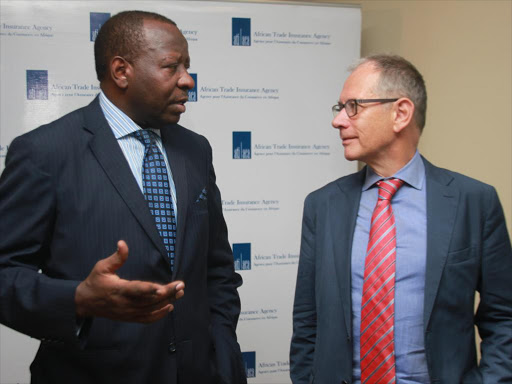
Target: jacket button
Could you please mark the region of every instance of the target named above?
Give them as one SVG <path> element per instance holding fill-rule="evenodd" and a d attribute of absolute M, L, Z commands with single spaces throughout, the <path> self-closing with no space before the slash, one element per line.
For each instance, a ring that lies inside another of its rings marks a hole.
<path fill-rule="evenodd" d="M 176 344 L 173 342 L 171 342 L 168 347 L 168 350 L 170 354 L 172 354 L 176 352 Z"/>

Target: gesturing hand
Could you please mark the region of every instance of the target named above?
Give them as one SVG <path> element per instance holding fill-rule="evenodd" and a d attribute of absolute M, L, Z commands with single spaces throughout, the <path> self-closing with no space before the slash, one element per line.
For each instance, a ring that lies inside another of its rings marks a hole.
<path fill-rule="evenodd" d="M 158 320 L 174 309 L 172 303 L 184 295 L 184 283 L 180 281 L 175 281 L 165 285 L 150 282 L 123 280 L 115 273 L 125 262 L 128 256 L 128 245 L 121 239 L 117 244 L 118 248 L 116 252 L 110 256 L 97 262 L 87 278 L 77 286 L 75 296 L 76 312 L 78 317 L 103 317 L 115 320 L 144 323 L 150 323 Z"/>

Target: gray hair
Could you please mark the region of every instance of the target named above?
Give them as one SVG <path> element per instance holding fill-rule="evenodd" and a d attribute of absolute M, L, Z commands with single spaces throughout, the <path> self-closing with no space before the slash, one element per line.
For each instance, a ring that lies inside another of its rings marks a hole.
<path fill-rule="evenodd" d="M 413 102 L 415 107 L 414 118 L 416 123 L 422 132 L 425 125 L 426 118 L 427 96 L 425 84 L 422 76 L 415 66 L 401 56 L 385 54 L 378 54 L 376 55 L 368 56 L 361 59 L 350 71 L 353 71 L 360 66 L 367 63 L 371 64 L 380 72 L 379 81 L 377 85 L 377 90 L 384 93 L 385 97 L 407 97 Z"/>

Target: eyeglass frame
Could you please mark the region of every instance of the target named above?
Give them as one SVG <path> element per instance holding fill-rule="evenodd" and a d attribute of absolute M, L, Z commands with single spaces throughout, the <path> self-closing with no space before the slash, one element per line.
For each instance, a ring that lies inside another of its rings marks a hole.
<path fill-rule="evenodd" d="M 375 102 L 382 103 L 396 102 L 400 98 L 381 98 L 379 99 L 349 99 L 344 103 L 339 102 L 331 107 L 332 112 L 335 118 L 345 107 L 346 110 L 346 105 L 350 102 L 354 102 L 354 112 L 351 116 L 347 113 L 348 118 L 353 117 L 358 113 L 357 106 L 365 107 L 360 104 L 369 103 Z"/>

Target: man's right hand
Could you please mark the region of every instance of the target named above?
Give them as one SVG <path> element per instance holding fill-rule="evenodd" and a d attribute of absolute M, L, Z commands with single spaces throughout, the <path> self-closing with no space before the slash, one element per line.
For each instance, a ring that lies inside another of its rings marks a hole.
<path fill-rule="evenodd" d="M 125 241 L 120 240 L 117 244 L 118 248 L 116 252 L 110 256 L 97 262 L 87 278 L 77 286 L 75 296 L 76 312 L 77 316 L 82 318 L 91 317 L 103 317 L 115 320 L 131 322 L 150 323 L 161 319 L 174 309 L 172 303 L 184 295 L 184 283 L 180 281 L 175 281 L 165 285 L 150 282 L 123 280 L 115 273 L 125 262 L 128 256 L 128 247 Z"/>

